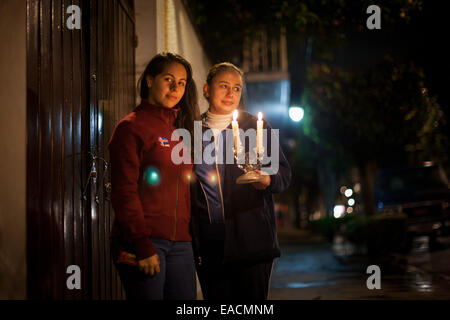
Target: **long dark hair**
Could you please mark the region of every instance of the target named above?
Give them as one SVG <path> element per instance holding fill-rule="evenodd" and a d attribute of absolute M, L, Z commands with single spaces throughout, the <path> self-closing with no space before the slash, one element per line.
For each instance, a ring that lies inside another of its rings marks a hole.
<path fill-rule="evenodd" d="M 162 73 L 168 65 L 175 62 L 183 65 L 186 70 L 187 78 L 184 95 L 178 104 L 180 108 L 175 123 L 176 128 L 183 128 L 188 130 L 193 138 L 194 136 L 194 121 L 200 119 L 200 114 L 198 104 L 196 84 L 195 83 L 192 76 L 192 69 L 190 63 L 180 55 L 168 52 L 164 52 L 158 54 L 152 58 L 139 79 L 138 90 L 139 90 L 141 99 L 148 99 L 149 93 L 148 85 L 146 79 L 147 75 L 153 78 Z"/>

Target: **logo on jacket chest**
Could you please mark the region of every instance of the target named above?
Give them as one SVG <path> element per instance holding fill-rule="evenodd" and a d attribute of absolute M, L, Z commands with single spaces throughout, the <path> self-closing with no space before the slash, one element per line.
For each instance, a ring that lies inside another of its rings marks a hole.
<path fill-rule="evenodd" d="M 164 137 L 159 137 L 158 139 L 159 141 L 161 146 L 166 147 L 170 147 L 169 141 L 168 138 Z"/>

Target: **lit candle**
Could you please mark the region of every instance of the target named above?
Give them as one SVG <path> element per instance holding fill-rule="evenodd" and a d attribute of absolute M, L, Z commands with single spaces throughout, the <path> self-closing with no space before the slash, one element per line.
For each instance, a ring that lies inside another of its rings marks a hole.
<path fill-rule="evenodd" d="M 263 118 L 262 112 L 258 112 L 257 129 L 257 151 L 258 155 L 262 155 L 263 151 L 263 125 L 262 116 Z"/>
<path fill-rule="evenodd" d="M 239 138 L 239 128 L 237 120 L 238 114 L 238 110 L 234 110 L 233 113 L 232 128 L 234 140 L 234 143 L 235 153 L 239 153 L 239 151 L 238 146 L 239 146 L 238 142 L 240 141 Z"/>

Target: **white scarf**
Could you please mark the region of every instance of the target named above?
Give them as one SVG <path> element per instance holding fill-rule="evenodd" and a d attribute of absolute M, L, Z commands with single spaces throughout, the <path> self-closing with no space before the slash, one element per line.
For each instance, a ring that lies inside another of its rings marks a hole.
<path fill-rule="evenodd" d="M 231 123 L 232 119 L 233 112 L 232 112 L 228 114 L 216 114 L 212 113 L 208 110 L 206 114 L 206 121 L 207 123 L 210 128 L 219 130 L 219 132 L 223 130 Z"/>
<path fill-rule="evenodd" d="M 232 112 L 228 114 L 216 114 L 212 113 L 208 110 L 206 114 L 206 122 L 208 125 L 212 130 L 213 131 L 216 150 L 218 150 L 218 144 L 219 142 L 217 138 L 222 131 L 228 127 L 232 120 L 233 112 Z M 217 158 L 217 154 L 216 152 L 216 156 Z"/>

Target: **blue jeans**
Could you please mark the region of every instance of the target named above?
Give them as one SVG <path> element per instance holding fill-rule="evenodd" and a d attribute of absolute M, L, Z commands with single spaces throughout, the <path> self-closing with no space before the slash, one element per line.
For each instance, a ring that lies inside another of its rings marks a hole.
<path fill-rule="evenodd" d="M 174 242 L 169 240 L 152 238 L 151 240 L 156 250 L 160 260 L 160 272 L 153 276 L 147 275 L 136 267 L 124 264 L 115 264 L 126 293 L 127 299 L 132 300 L 195 300 L 197 296 L 196 286 L 195 267 L 192 246 L 191 242 Z"/>

